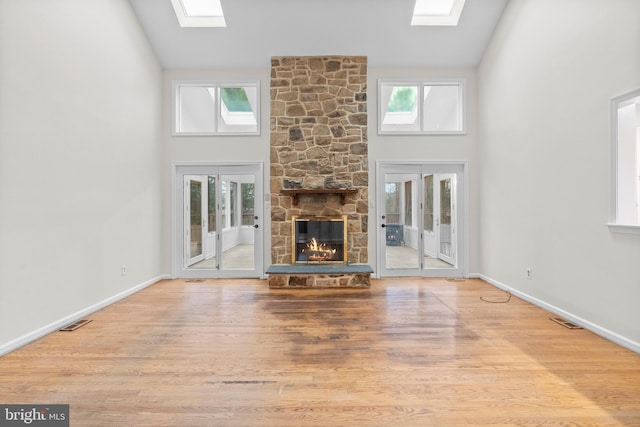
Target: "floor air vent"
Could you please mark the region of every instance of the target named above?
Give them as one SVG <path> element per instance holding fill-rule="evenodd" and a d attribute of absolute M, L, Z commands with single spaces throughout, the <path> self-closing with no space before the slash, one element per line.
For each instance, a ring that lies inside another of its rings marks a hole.
<path fill-rule="evenodd" d="M 74 331 L 83 326 L 91 322 L 91 320 L 80 320 L 71 324 L 64 327 L 65 328 L 60 329 L 60 331 Z"/>
<path fill-rule="evenodd" d="M 554 317 L 549 319 L 569 329 L 583 329 L 583 328 L 573 323 L 559 317 Z"/>
<path fill-rule="evenodd" d="M 188 279 L 184 281 L 187 283 L 200 283 L 205 281 L 205 279 Z"/>

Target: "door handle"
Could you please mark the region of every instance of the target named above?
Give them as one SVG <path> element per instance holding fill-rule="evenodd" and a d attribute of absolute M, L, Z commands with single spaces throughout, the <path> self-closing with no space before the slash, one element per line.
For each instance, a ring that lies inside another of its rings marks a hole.
<path fill-rule="evenodd" d="M 254 226 L 253 227 L 257 229 L 258 227 L 259 229 L 259 225 L 258 224 L 254 224 Z"/>
<path fill-rule="evenodd" d="M 386 224 L 381 224 L 381 227 L 384 228 L 386 227 Z"/>

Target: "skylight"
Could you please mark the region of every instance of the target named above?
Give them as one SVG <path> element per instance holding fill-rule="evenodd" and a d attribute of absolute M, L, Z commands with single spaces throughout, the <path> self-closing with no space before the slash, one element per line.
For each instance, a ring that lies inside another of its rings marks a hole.
<path fill-rule="evenodd" d="M 171 0 L 176 15 L 181 27 L 225 27 L 226 25 L 220 0 Z"/>
<path fill-rule="evenodd" d="M 416 0 L 411 25 L 416 26 L 422 25 L 427 26 L 457 26 L 461 14 L 466 0 Z"/>

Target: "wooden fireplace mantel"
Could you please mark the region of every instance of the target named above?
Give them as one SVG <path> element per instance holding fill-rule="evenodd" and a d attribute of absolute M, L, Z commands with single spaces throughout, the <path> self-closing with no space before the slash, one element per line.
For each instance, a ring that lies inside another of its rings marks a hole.
<path fill-rule="evenodd" d="M 320 194 L 324 195 L 329 194 L 333 194 L 340 195 L 341 199 L 341 203 L 343 206 L 346 202 L 345 199 L 346 195 L 358 193 L 359 189 L 282 189 L 280 194 L 291 196 L 293 205 L 298 205 L 298 195 L 303 195 Z"/>

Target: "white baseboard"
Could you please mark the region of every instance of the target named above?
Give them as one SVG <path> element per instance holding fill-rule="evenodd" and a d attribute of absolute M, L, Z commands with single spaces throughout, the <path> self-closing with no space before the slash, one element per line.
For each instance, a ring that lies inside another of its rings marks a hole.
<path fill-rule="evenodd" d="M 484 275 L 475 273 L 469 276 L 473 278 L 478 278 L 498 288 L 509 292 L 515 296 L 556 315 L 561 317 L 594 333 L 606 339 L 630 350 L 640 354 L 640 343 L 623 336 L 564 310 L 547 303 L 539 299 L 515 289 L 507 285 Z"/>
<path fill-rule="evenodd" d="M 170 275 L 161 275 L 133 287 L 117 294 L 104 300 L 43 327 L 24 335 L 6 343 L 0 345 L 0 357 L 36 340 L 45 336 L 81 319 L 86 316 L 112 304 L 125 298 L 137 292 L 162 280 L 170 279 Z"/>

